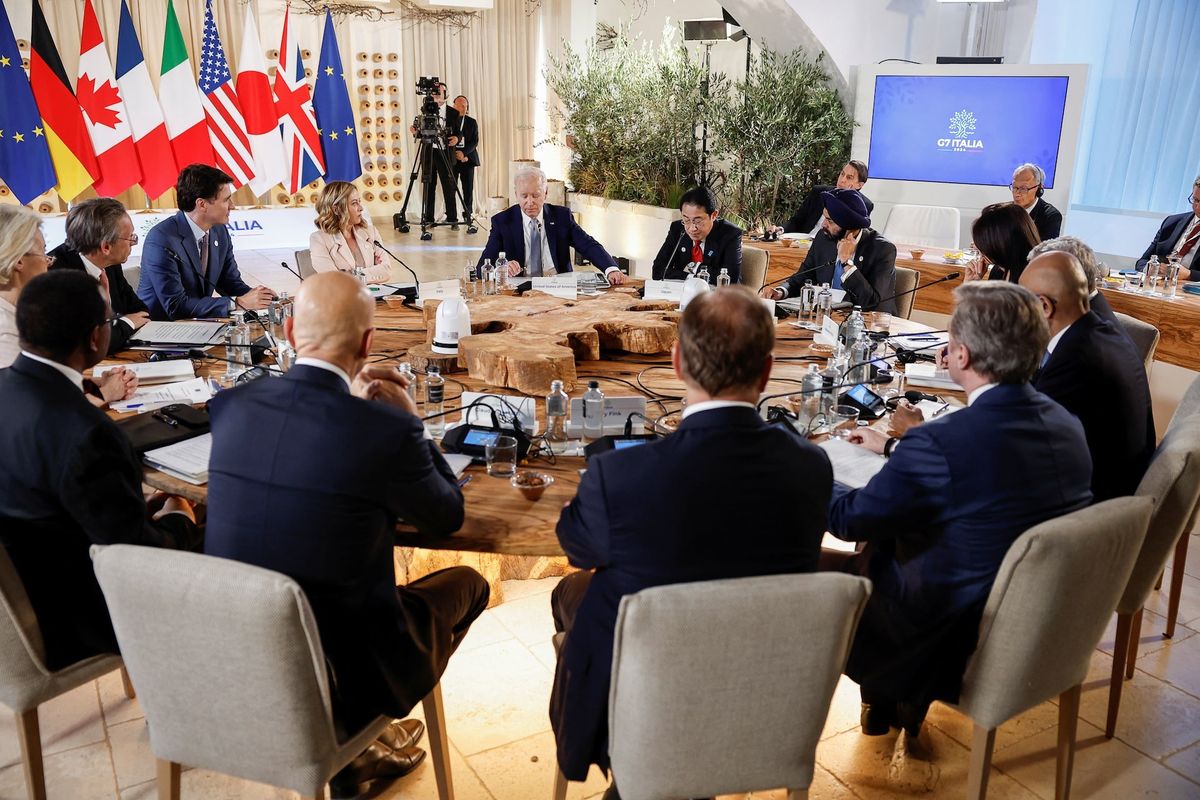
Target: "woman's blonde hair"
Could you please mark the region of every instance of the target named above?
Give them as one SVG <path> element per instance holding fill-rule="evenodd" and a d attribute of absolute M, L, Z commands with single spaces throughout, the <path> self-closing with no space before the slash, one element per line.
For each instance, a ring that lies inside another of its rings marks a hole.
<path fill-rule="evenodd" d="M 317 217 L 315 222 L 318 229 L 326 233 L 333 234 L 339 233 L 348 226 L 349 216 L 349 202 L 351 194 L 358 190 L 352 183 L 344 181 L 331 181 L 322 190 L 316 202 Z M 365 220 L 360 220 L 359 227 L 365 227 Z"/>
<path fill-rule="evenodd" d="M 41 225 L 41 218 L 36 212 L 24 206 L 12 204 L 1 204 L 0 209 L 0 289 L 8 289 L 13 280 L 13 275 L 16 262 L 29 252 L 34 242 L 35 236 Z"/>

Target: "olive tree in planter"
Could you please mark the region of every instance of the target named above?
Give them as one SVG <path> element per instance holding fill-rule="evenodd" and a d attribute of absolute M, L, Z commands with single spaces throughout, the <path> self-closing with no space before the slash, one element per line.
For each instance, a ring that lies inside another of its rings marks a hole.
<path fill-rule="evenodd" d="M 811 61 L 801 48 L 784 55 L 763 47 L 758 52 L 746 77 L 733 87 L 731 102 L 711 106 L 710 134 L 715 138 L 715 150 L 723 156 L 725 213 L 741 222 L 748 230 L 760 230 L 766 225 L 784 220 L 794 212 L 813 185 L 834 176 L 848 157 L 853 121 L 830 83 L 821 63 L 824 53 Z"/>
<path fill-rule="evenodd" d="M 567 137 L 574 152 L 569 178 L 575 192 L 652 205 L 673 206 L 683 191 L 696 182 L 701 166 L 694 133 L 705 113 L 726 100 L 729 82 L 722 73 L 711 78 L 707 99 L 701 90 L 705 75 L 702 63 L 687 52 L 675 28 L 667 27 L 657 48 L 617 34 L 604 49 L 592 43 L 581 53 L 567 46 L 562 57 L 552 59 L 544 76 L 559 100 L 550 107 L 551 127 L 557 137 Z"/>

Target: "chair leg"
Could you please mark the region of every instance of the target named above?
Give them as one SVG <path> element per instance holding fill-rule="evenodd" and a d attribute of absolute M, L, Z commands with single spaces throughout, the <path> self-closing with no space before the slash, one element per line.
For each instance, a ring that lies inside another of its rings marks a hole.
<path fill-rule="evenodd" d="M 180 764 L 156 758 L 156 779 L 159 800 L 180 800 L 181 787 L 180 789 L 181 768 Z"/>
<path fill-rule="evenodd" d="M 565 800 L 567 793 L 568 781 L 556 764 L 555 773 L 555 778 L 553 792 L 553 800 Z"/>
<path fill-rule="evenodd" d="M 29 800 L 46 800 L 46 794 L 38 712 L 37 707 L 17 714 L 17 722 L 19 741 L 24 767 L 24 774 Z"/>
<path fill-rule="evenodd" d="M 439 800 L 453 800 L 454 794 L 453 790 L 448 739 L 446 729 L 441 691 L 439 682 L 423 701 L 423 705 L 430 749 L 430 753 L 432 757 Z"/>
<path fill-rule="evenodd" d="M 136 699 L 136 693 L 126 668 L 123 665 L 120 670 L 124 693 L 127 698 L 131 700 Z"/>
<path fill-rule="evenodd" d="M 1159 572 L 1158 577 L 1154 585 L 1153 590 L 1159 590 L 1161 589 L 1165 574 L 1165 568 Z"/>
<path fill-rule="evenodd" d="M 1177 543 L 1173 560 L 1166 630 L 1164 634 L 1164 638 L 1173 638 L 1179 610 L 1190 532 L 1190 528 L 1184 531 Z"/>
<path fill-rule="evenodd" d="M 1144 614 L 1144 607 L 1139 609 L 1133 617 L 1128 651 L 1128 655 L 1125 668 L 1125 679 L 1130 680 L 1133 678 L 1136 666 L 1137 654 Z"/>
<path fill-rule="evenodd" d="M 996 733 L 996 728 L 985 728 L 975 723 L 972 740 L 968 778 L 967 800 L 985 800 Z"/>
<path fill-rule="evenodd" d="M 1058 740 L 1056 768 L 1055 800 L 1069 800 L 1076 744 L 1076 738 L 1081 692 L 1080 684 L 1060 694 L 1058 729 Z"/>
<path fill-rule="evenodd" d="M 1105 733 L 1106 738 L 1111 739 L 1114 735 L 1123 687 L 1123 675 L 1131 646 L 1131 633 L 1133 614 L 1119 613 L 1118 618 L 1111 672 L 1107 719 Z"/>

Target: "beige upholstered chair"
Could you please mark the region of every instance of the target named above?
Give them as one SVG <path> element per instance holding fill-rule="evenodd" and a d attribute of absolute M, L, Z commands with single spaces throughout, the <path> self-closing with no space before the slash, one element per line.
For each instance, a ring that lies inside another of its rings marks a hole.
<path fill-rule="evenodd" d="M 140 265 L 130 266 L 126 264 L 122 266 L 122 272 L 124 277 L 136 293 L 139 285 L 141 269 Z"/>
<path fill-rule="evenodd" d="M 1133 342 L 1137 351 L 1143 358 L 1147 373 L 1151 369 L 1156 349 L 1160 339 L 1160 332 L 1155 326 L 1120 312 L 1113 312 L 1123 329 Z"/>
<path fill-rule="evenodd" d="M 759 291 L 764 284 L 769 266 L 770 254 L 767 250 L 749 246 L 744 246 L 742 252 L 743 259 L 742 263 L 741 284 L 755 292 Z M 714 273 L 713 278 L 717 278 Z"/>
<path fill-rule="evenodd" d="M 805 798 L 813 777 L 816 746 L 859 619 L 871 589 L 867 579 L 834 573 L 745 578 L 653 587 L 622 599 L 616 627 L 609 707 L 609 747 L 614 778 L 622 796 L 637 800 L 701 797 L 787 787 L 791 799 Z M 555 798 L 565 798 L 566 784 L 560 774 L 555 787 Z"/>
<path fill-rule="evenodd" d="M 311 254 L 311 250 L 305 249 L 303 250 L 294 251 L 295 260 L 301 280 L 306 279 L 317 273 L 312 265 Z"/>
<path fill-rule="evenodd" d="M 23 759 L 25 780 L 29 800 L 42 800 L 46 799 L 38 710 L 40 704 L 121 667 L 121 659 L 114 655 L 94 656 L 55 672 L 50 672 L 45 665 L 43 640 L 34 612 L 22 583 L 4 547 L 0 546 L 0 683 L 0 701 L 15 712 L 19 742 Z M 135 695 L 127 677 L 123 674 L 126 695 L 131 698 Z"/>
<path fill-rule="evenodd" d="M 158 761 L 159 798 L 179 800 L 181 763 L 293 790 L 308 798 L 323 798 L 329 777 L 363 751 L 390 722 L 382 716 L 342 741 L 335 733 L 324 655 L 311 609 L 298 584 L 282 574 L 229 560 L 191 553 L 126 545 L 93 548 L 94 563 L 131 676 L 138 686 L 150 733 L 150 745 Z M 438 686 L 423 703 L 440 800 L 452 798 L 448 747 Z"/>
<path fill-rule="evenodd" d="M 910 320 L 913 309 L 916 295 L 915 288 L 919 283 L 921 277 L 919 271 L 902 267 L 895 267 L 895 285 L 894 292 L 897 296 L 896 298 L 897 316 Z"/>
<path fill-rule="evenodd" d="M 954 249 L 959 248 L 960 234 L 960 213 L 957 208 L 932 206 L 899 204 L 893 207 L 882 230 L 887 239 L 898 245 L 920 245 Z"/>
<path fill-rule="evenodd" d="M 1169 424 L 1168 433 L 1190 417 L 1200 413 L 1200 376 L 1192 381 L 1176 409 Z"/>
<path fill-rule="evenodd" d="M 1008 551 L 989 596 L 982 620 L 977 648 L 968 664 L 957 709 L 974 721 L 967 797 L 971 800 L 985 799 L 996 730 L 1003 722 L 1055 696 L 1060 697 L 1056 800 L 1066 800 L 1070 792 L 1081 684 L 1088 671 L 1091 656 L 1126 585 L 1144 537 L 1154 503 L 1147 496 L 1112 499 L 1033 527 L 1019 538 Z"/>

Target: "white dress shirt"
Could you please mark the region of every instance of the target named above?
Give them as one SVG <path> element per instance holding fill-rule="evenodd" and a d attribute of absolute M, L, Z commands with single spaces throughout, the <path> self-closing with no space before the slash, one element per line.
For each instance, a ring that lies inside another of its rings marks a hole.
<path fill-rule="evenodd" d="M 548 242 L 548 237 L 544 217 L 544 206 L 536 217 L 532 218 L 522 212 L 523 237 L 527 263 L 522 264 L 522 274 L 529 275 L 529 258 L 531 234 L 535 226 L 540 226 L 541 244 L 542 255 L 541 260 L 542 275 L 547 277 L 557 274 L 552 258 Z"/>
<path fill-rule="evenodd" d="M 4 298 L 0 298 L 0 368 L 9 367 L 21 352 L 16 322 L 15 307 Z"/>
<path fill-rule="evenodd" d="M 350 376 L 342 369 L 336 365 L 321 359 L 310 357 L 302 357 L 295 360 L 294 366 L 308 366 L 325 370 L 334 374 L 341 378 L 346 384 L 348 390 L 352 389 L 352 382 Z"/>
<path fill-rule="evenodd" d="M 29 359 L 33 360 L 51 367 L 60 373 L 69 380 L 82 392 L 83 390 L 83 377 L 81 373 L 63 364 L 31 353 L 22 349 L 19 353 Z"/>
<path fill-rule="evenodd" d="M 80 252 L 80 257 L 86 272 L 98 282 L 101 280 L 101 276 L 104 274 L 104 270 L 96 265 L 85 255 Z M 128 317 L 122 316 L 119 321 L 127 325 L 131 331 L 137 328 Z"/>
<path fill-rule="evenodd" d="M 754 410 L 754 404 L 743 401 L 731 401 L 711 400 L 688 405 L 682 412 L 681 419 L 685 419 L 690 416 L 701 412 L 723 408 L 736 407 L 745 407 Z"/>
<path fill-rule="evenodd" d="M 1182 247 L 1189 235 L 1193 233 L 1197 225 L 1200 225 L 1200 216 L 1193 215 L 1193 217 L 1189 224 L 1185 227 L 1182 234 L 1173 246 L 1170 252 L 1173 254 L 1177 253 Z M 1200 248 L 1200 243 L 1193 246 L 1192 250 L 1181 259 L 1181 262 L 1185 268 L 1191 269 L 1193 263 L 1197 252 Z"/>
<path fill-rule="evenodd" d="M 967 399 L 967 405 L 970 406 L 980 398 L 983 394 L 999 385 L 995 383 L 987 383 L 976 388 L 969 393 Z"/>
<path fill-rule="evenodd" d="M 1049 341 L 1046 350 L 1047 355 L 1052 354 L 1063 336 L 1069 329 L 1072 325 L 1068 325 L 1052 337 Z"/>

